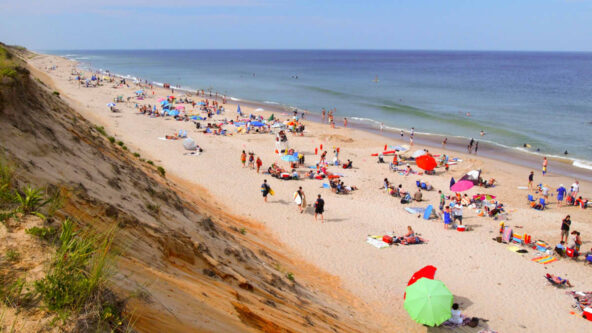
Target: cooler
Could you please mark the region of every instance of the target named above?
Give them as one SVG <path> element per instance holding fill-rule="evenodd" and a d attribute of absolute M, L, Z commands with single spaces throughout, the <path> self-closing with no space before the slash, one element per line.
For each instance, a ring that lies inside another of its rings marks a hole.
<path fill-rule="evenodd" d="M 460 225 L 458 226 L 457 227 L 457 231 L 462 232 L 466 231 L 466 227 L 464 225 Z"/>
<path fill-rule="evenodd" d="M 583 317 L 590 321 L 592 321 L 592 308 L 590 307 L 585 307 L 583 313 Z"/>

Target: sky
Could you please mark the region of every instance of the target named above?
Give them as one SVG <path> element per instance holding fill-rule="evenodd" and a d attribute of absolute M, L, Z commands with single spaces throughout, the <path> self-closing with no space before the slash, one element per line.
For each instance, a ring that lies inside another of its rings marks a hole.
<path fill-rule="evenodd" d="M 0 0 L 0 42 L 25 46 L 34 50 L 97 49 L 397 49 L 460 50 L 530 50 L 553 51 L 592 51 L 592 0 L 333 0 L 84 0 Z"/>

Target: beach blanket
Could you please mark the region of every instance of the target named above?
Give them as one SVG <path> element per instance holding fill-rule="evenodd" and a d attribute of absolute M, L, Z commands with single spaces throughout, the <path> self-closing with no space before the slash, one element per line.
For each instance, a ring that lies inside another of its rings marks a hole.
<path fill-rule="evenodd" d="M 427 208 L 419 207 L 406 207 L 405 209 L 408 213 L 413 214 L 423 214 L 426 209 Z"/>
<path fill-rule="evenodd" d="M 508 227 L 504 227 L 504 229 L 502 237 L 502 242 L 507 243 L 509 243 L 512 237 L 512 229 Z"/>
<path fill-rule="evenodd" d="M 546 256 L 537 257 L 532 259 L 531 260 L 544 265 L 551 263 L 557 260 L 558 259 L 550 255 L 546 255 Z"/>
<path fill-rule="evenodd" d="M 380 249 L 389 247 L 389 244 L 386 243 L 381 240 L 383 239 L 377 239 L 373 237 L 369 236 L 368 235 L 366 242 L 371 245 L 375 247 Z"/>

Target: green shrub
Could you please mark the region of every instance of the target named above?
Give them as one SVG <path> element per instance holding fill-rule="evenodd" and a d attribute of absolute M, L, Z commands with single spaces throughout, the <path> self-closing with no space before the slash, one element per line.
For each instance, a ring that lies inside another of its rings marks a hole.
<path fill-rule="evenodd" d="M 132 154 L 137 158 L 141 157 L 140 156 L 140 154 L 136 152 Z"/>
<path fill-rule="evenodd" d="M 57 91 L 53 91 L 52 94 L 58 97 L 60 97 L 60 93 Z"/>
<path fill-rule="evenodd" d="M 13 188 L 12 188 L 14 173 L 14 169 L 0 158 L 0 208 L 5 207 L 5 206 L 14 202 Z"/>
<path fill-rule="evenodd" d="M 79 234 L 74 229 L 74 223 L 68 219 L 62 223 L 61 231 L 58 238 L 58 248 L 52 259 L 48 273 L 44 278 L 35 282 L 35 289 L 39 294 L 45 305 L 51 311 L 56 311 L 62 318 L 66 318 L 71 312 L 77 312 L 81 310 L 90 302 L 96 299 L 105 282 L 108 265 L 108 260 L 113 238 L 113 231 L 102 235 Z"/>
<path fill-rule="evenodd" d="M 18 204 L 17 212 L 18 211 L 26 215 L 29 214 L 33 214 L 45 219 L 45 216 L 38 212 L 37 210 L 47 204 L 49 202 L 43 200 L 43 192 L 39 189 L 34 188 L 28 185 L 23 189 L 23 193 L 22 195 L 18 192 L 15 193 L 15 199 Z"/>
<path fill-rule="evenodd" d="M 164 177 L 165 177 L 166 172 L 164 168 L 160 166 L 159 167 L 158 165 L 157 170 L 163 178 Z"/>
<path fill-rule="evenodd" d="M 103 126 L 95 126 L 95 128 L 98 132 L 104 136 L 107 136 L 106 132 Z"/>
<path fill-rule="evenodd" d="M 116 142 L 115 141 L 115 138 L 111 136 L 107 138 L 109 139 L 108 140 L 112 143 Z"/>
<path fill-rule="evenodd" d="M 122 145 L 122 149 L 127 151 L 128 149 L 128 147 L 124 145 L 123 147 Z"/>
<path fill-rule="evenodd" d="M 239 231 L 242 235 L 246 235 L 247 232 L 246 228 L 242 227 L 244 228 L 240 228 Z"/>
<path fill-rule="evenodd" d="M 150 160 L 148 160 L 147 163 L 151 165 L 154 165 L 154 162 Z"/>
<path fill-rule="evenodd" d="M 44 240 L 49 241 L 54 239 L 57 233 L 57 229 L 48 227 L 33 227 L 25 230 L 26 233 L 37 237 Z"/>
<path fill-rule="evenodd" d="M 292 272 L 288 272 L 287 274 L 286 272 L 286 278 L 292 281 L 295 281 L 295 278 L 293 273 Z"/>
<path fill-rule="evenodd" d="M 117 144 L 122 147 L 124 146 L 124 143 L 121 141 L 117 141 Z"/>
<path fill-rule="evenodd" d="M 141 163 L 142 162 L 143 162 L 147 161 L 143 158 L 140 158 Z"/>

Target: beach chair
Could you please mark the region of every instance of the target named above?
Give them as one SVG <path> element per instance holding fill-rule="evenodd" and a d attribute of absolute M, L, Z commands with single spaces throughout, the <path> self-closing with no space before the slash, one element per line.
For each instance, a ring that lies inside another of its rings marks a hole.
<path fill-rule="evenodd" d="M 513 232 L 511 240 L 513 243 L 520 244 L 520 245 L 524 244 L 524 235 L 518 234 Z"/>
<path fill-rule="evenodd" d="M 421 182 L 418 180 L 416 180 L 416 186 L 419 188 L 421 188 Z"/>
<path fill-rule="evenodd" d="M 540 198 L 539 200 L 539 204 L 543 207 L 541 208 L 544 209 L 546 208 L 546 202 L 544 198 Z"/>
<path fill-rule="evenodd" d="M 535 201 L 535 200 L 533 196 L 534 195 L 529 194 L 527 197 L 528 202 L 530 205 L 530 203 Z"/>
<path fill-rule="evenodd" d="M 549 283 L 550 283 L 554 286 L 559 287 L 565 287 L 567 284 L 567 280 L 560 277 L 557 277 L 557 279 L 561 282 L 558 282 L 554 280 L 552 275 L 548 273 L 545 276 L 545 277 Z"/>

